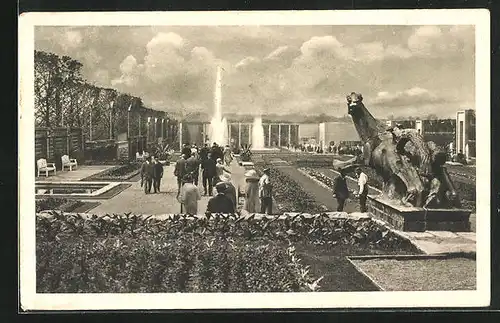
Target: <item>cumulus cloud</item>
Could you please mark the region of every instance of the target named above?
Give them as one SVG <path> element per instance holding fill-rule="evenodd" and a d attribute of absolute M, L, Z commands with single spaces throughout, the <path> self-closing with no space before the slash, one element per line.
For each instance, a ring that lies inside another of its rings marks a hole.
<path fill-rule="evenodd" d="M 418 87 L 412 87 L 412 88 L 392 93 L 385 91 L 378 92 L 377 95 L 371 103 L 376 106 L 389 107 L 416 107 L 431 104 L 440 104 L 450 102 L 455 102 L 455 99 L 444 94 L 440 93 L 435 93 L 426 89 Z"/>
<path fill-rule="evenodd" d="M 68 48 L 76 48 L 80 46 L 82 44 L 83 38 L 80 32 L 78 31 L 73 30 L 69 30 L 64 33 L 61 38 L 60 41 L 61 46 Z"/>
<path fill-rule="evenodd" d="M 466 26 L 441 27 L 435 26 L 422 26 L 415 29 L 412 35 L 408 38 L 407 45 L 413 55 L 427 57 L 434 56 L 457 55 L 474 47 L 473 36 L 473 28 Z"/>
<path fill-rule="evenodd" d="M 260 28 L 247 26 L 243 27 L 192 27 L 121 28 L 101 27 L 88 32 L 85 28 L 45 29 L 43 36 L 37 38 L 37 48 L 44 47 L 74 57 L 84 63 L 84 74 L 90 80 L 142 98 L 146 104 L 154 108 L 172 111 L 205 111 L 209 116 L 212 110 L 216 66 L 224 66 L 222 103 L 224 111 L 231 113 L 294 113 L 306 115 L 324 113 L 341 116 L 345 114 L 345 94 L 352 91 L 362 92 L 369 103 L 385 112 L 384 107 L 404 107 L 408 111 L 416 106 L 460 105 L 441 93 L 450 93 L 460 101 L 474 102 L 473 94 L 463 94 L 473 83 L 473 51 L 463 54 L 474 47 L 474 28 L 467 26 L 441 26 L 401 27 L 402 33 L 393 36 L 393 28 L 374 30 L 364 28 L 362 33 L 351 32 L 355 26 L 343 29 L 338 34 L 333 28 L 317 27 L 297 28 L 297 33 L 282 27 L 270 27 Z M 209 37 L 201 33 L 209 29 Z"/>

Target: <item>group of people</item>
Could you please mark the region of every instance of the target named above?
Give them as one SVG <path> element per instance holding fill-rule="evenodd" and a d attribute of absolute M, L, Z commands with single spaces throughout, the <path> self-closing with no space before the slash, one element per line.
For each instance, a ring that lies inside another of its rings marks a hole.
<path fill-rule="evenodd" d="M 206 144 L 200 150 L 195 146 L 184 145 L 181 157 L 175 164 L 174 174 L 178 183 L 177 198 L 181 204 L 181 213 L 198 214 L 198 202 L 202 196 L 198 187 L 200 169 L 202 174 L 203 196 L 211 196 L 206 211 L 212 213 L 235 213 L 238 205 L 237 190 L 231 180 L 231 172 L 228 167 L 233 159 L 232 151 L 221 147 L 214 142 L 211 148 Z M 245 172 L 245 201 L 242 208 L 250 213 L 272 213 L 272 184 L 270 176 L 270 168 L 265 168 L 261 177 L 253 168 Z M 350 192 L 347 185 L 346 171 L 341 169 L 334 181 L 333 190 L 333 196 L 337 201 L 337 211 L 342 212 L 351 192 L 359 200 L 361 213 L 367 211 L 366 203 L 368 192 L 368 176 L 358 167 L 355 171 L 358 181 L 359 189 Z M 147 156 L 140 170 L 141 178 L 141 185 L 144 189 L 145 194 L 150 194 L 153 187 L 154 193 L 159 193 L 161 180 L 163 176 L 163 166 L 155 156 Z"/>
<path fill-rule="evenodd" d="M 341 173 L 335 178 L 333 188 L 333 195 L 337 202 L 337 211 L 342 212 L 344 208 L 345 202 L 349 197 L 349 191 L 346 180 L 346 171 L 342 169 L 338 172 Z M 359 199 L 360 207 L 360 212 L 367 212 L 367 208 L 366 204 L 368 193 L 368 178 L 366 174 L 358 167 L 355 171 L 358 181 L 358 185 L 359 189 L 351 191 L 355 197 Z"/>
<path fill-rule="evenodd" d="M 234 157 L 229 146 L 221 147 L 216 142 L 210 147 L 206 143 L 200 150 L 195 146 L 184 145 L 181 151 L 181 158 L 176 162 L 174 172 L 178 183 L 177 198 L 181 204 L 182 213 L 198 214 L 198 202 L 202 196 L 198 187 L 200 169 L 202 176 L 203 196 L 211 196 L 206 211 L 212 213 L 235 213 L 238 205 L 237 190 L 231 180 L 231 171 L 229 167 Z M 265 168 L 263 177 L 258 176 L 256 171 L 252 169 L 246 173 L 245 203 L 244 208 L 249 212 L 258 212 L 259 201 L 261 205 L 260 209 L 270 214 L 272 210 L 271 185 L 269 176 L 270 170 Z"/>
<path fill-rule="evenodd" d="M 151 188 L 153 187 L 155 193 L 160 193 L 160 188 L 161 180 L 163 176 L 163 166 L 160 162 L 156 156 L 147 156 L 144 162 L 141 166 L 140 172 L 141 178 L 141 187 L 144 187 L 145 194 L 151 194 Z"/>

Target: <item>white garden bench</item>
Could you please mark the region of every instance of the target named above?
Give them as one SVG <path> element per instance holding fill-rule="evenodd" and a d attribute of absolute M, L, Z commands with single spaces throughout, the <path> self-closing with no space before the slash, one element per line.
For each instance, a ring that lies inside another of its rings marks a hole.
<path fill-rule="evenodd" d="M 55 163 L 47 163 L 47 160 L 42 158 L 37 161 L 37 176 L 41 176 L 40 175 L 41 172 L 45 172 L 46 176 L 47 178 L 49 173 L 51 171 L 53 171 L 55 175 L 56 173 L 56 168 Z"/>
<path fill-rule="evenodd" d="M 77 168 L 77 160 L 75 159 L 71 159 L 68 155 L 64 155 L 61 157 L 62 165 L 62 170 L 66 169 L 64 168 L 69 168 L 70 171 L 72 171 L 72 167 Z"/>

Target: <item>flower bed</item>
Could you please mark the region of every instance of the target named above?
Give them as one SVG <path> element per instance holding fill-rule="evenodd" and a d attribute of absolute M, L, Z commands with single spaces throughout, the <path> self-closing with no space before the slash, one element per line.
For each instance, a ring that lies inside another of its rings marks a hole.
<path fill-rule="evenodd" d="M 101 172 L 82 179 L 82 181 L 94 181 L 92 180 L 101 181 L 123 181 L 128 180 L 136 176 L 140 173 L 141 163 L 132 162 L 130 163 L 126 163 Z"/>
<path fill-rule="evenodd" d="M 72 212 L 78 208 L 82 207 L 85 203 L 81 201 L 75 200 L 70 200 L 63 198 L 53 198 L 49 197 L 49 198 L 37 200 L 35 201 L 36 211 L 37 212 L 48 210 L 58 210 L 66 212 Z"/>
<path fill-rule="evenodd" d="M 164 220 L 127 214 L 101 217 L 88 217 L 54 212 L 51 217 L 38 215 L 36 224 L 37 242 L 37 291 L 57 293 L 64 292 L 263 292 L 316 291 L 321 290 L 322 273 L 311 274 L 309 265 L 301 264 L 297 250 L 309 246 L 316 250 L 327 247 L 334 248 L 344 245 L 362 247 L 366 250 L 416 252 L 410 243 L 370 220 L 334 219 L 323 214 L 310 218 L 299 215 L 284 220 L 274 219 L 245 219 L 213 215 L 210 219 L 176 215 Z M 354 278 L 350 276 L 334 279 L 348 281 Z M 340 275 L 344 274 L 334 270 L 333 274 Z"/>
<path fill-rule="evenodd" d="M 270 168 L 270 175 L 273 180 L 273 197 L 276 202 L 279 212 L 296 212 L 319 213 L 325 210 L 315 201 L 313 196 L 306 192 L 298 183 L 282 172 L 275 168 Z M 261 173 L 263 168 L 256 166 L 256 170 Z"/>

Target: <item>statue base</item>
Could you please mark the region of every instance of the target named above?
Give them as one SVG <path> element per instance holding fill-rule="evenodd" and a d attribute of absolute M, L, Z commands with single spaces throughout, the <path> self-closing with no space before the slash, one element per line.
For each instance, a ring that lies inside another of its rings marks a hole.
<path fill-rule="evenodd" d="M 430 231 L 441 231 L 464 232 L 470 231 L 470 225 L 469 218 L 472 211 L 463 209 L 427 209 L 415 207 L 407 207 L 402 205 L 398 205 L 393 202 L 385 200 L 376 196 L 368 196 L 367 203 L 368 212 L 375 218 L 383 221 L 393 228 L 400 231 L 413 231 L 417 232 Z"/>

